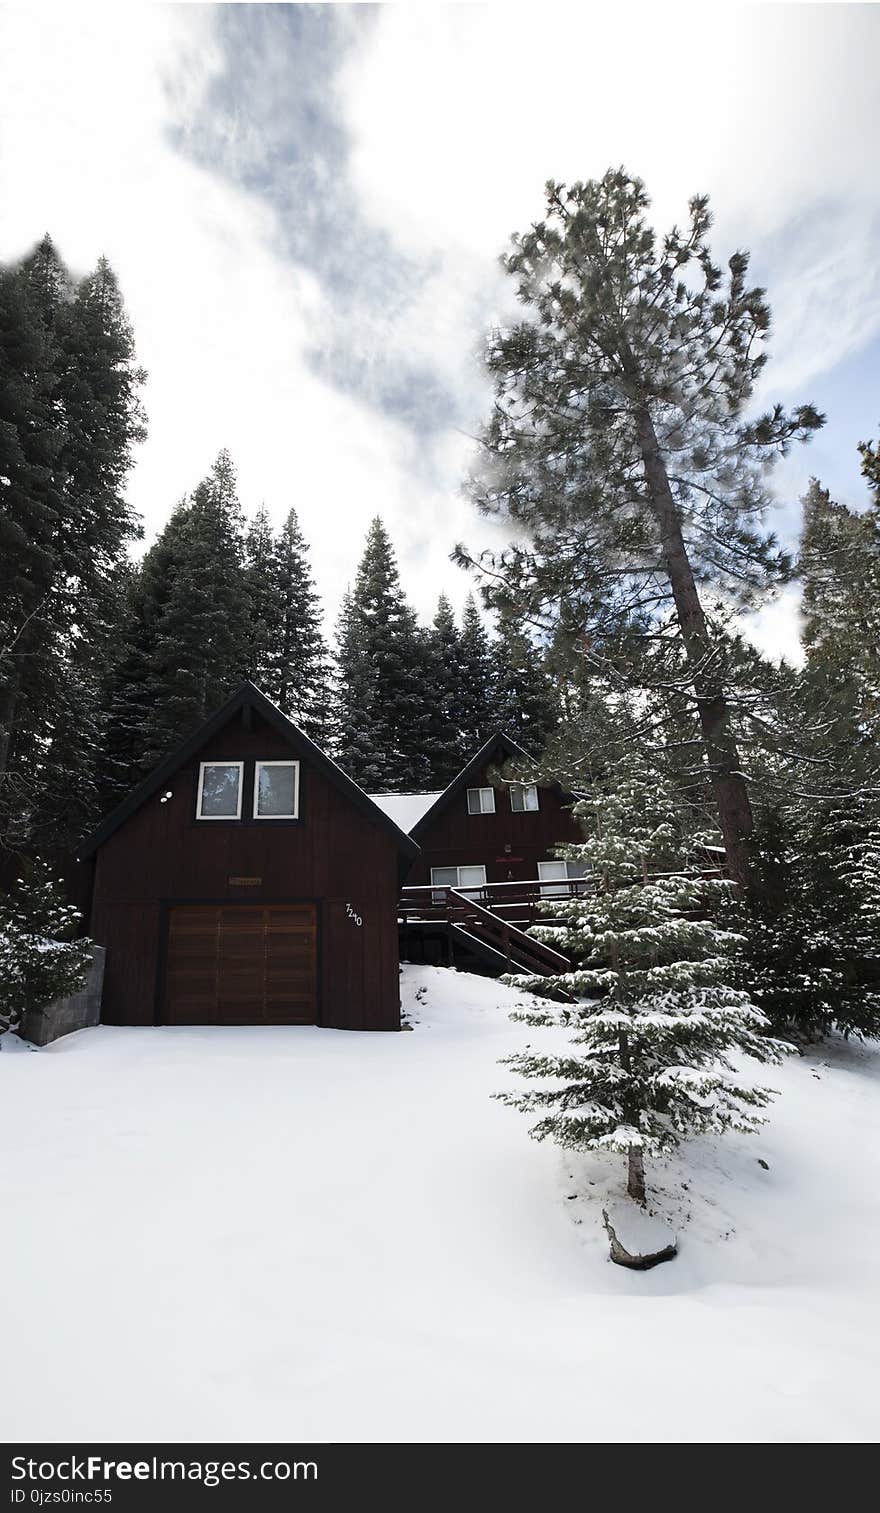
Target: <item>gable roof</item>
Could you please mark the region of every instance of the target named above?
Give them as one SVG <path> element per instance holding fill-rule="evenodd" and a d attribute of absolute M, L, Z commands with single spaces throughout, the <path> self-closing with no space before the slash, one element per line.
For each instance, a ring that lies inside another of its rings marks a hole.
<path fill-rule="evenodd" d="M 77 859 L 83 860 L 90 856 L 191 758 L 242 709 L 249 707 L 281 734 L 295 753 L 325 776 L 327 780 L 370 820 L 389 834 L 403 853 L 411 859 L 418 853 L 418 845 L 351 779 L 304 734 L 296 725 L 251 682 L 243 681 L 224 705 L 195 730 L 157 765 L 153 770 L 81 843 L 77 851 Z"/>
<path fill-rule="evenodd" d="M 490 760 L 500 755 L 501 761 L 511 759 L 528 763 L 534 762 L 534 758 L 507 733 L 499 728 L 476 753 L 463 769 L 410 829 L 410 836 L 417 841 L 430 822 L 435 820 L 469 784 L 472 778 L 479 776 Z"/>

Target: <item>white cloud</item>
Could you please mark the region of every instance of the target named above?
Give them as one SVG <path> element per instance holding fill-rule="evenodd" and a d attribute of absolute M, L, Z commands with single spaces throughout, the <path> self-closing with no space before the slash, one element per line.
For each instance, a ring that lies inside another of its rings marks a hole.
<path fill-rule="evenodd" d="M 352 174 L 366 209 L 411 254 L 437 250 L 473 259 L 473 277 L 484 277 L 485 263 L 505 246 L 508 235 L 541 215 L 543 182 L 591 177 L 620 162 L 646 179 L 659 227 L 683 216 L 691 193 L 709 190 L 716 213 L 718 251 L 750 243 L 760 275 L 772 274 L 771 299 L 778 313 L 772 383 L 798 384 L 865 343 L 880 329 L 876 258 L 880 187 L 876 172 L 877 97 L 875 72 L 865 62 L 880 48 L 880 14 L 874 6 L 561 7 L 553 5 L 383 7 L 369 42 L 349 59 L 339 81 L 339 102 L 353 136 Z"/>
<path fill-rule="evenodd" d="M 312 549 L 316 575 L 333 611 L 338 595 L 352 577 L 371 515 L 381 512 L 402 546 L 413 597 L 426 612 L 436 599 L 438 579 L 450 579 L 459 600 L 468 586 L 447 560 L 451 543 L 462 530 L 467 506 L 456 495 L 468 443 L 448 436 L 434 450 L 435 485 L 426 482 L 418 441 L 405 427 L 314 376 L 305 355 L 332 317 L 317 278 L 283 258 L 274 211 L 260 200 L 192 162 L 176 148 L 172 130 L 191 120 L 220 61 L 213 43 L 209 12 L 199 6 L 88 10 L 70 7 L 65 11 L 13 8 L 4 13 L 2 39 L 0 182 L 0 258 L 16 256 L 48 229 L 73 269 L 84 272 L 104 251 L 119 275 L 149 381 L 145 394 L 150 431 L 132 479 L 131 496 L 153 535 L 175 502 L 203 476 L 219 448 L 227 445 L 237 463 L 242 497 L 254 507 L 265 499 L 277 517 L 295 504 Z"/>
<path fill-rule="evenodd" d="M 293 502 L 311 543 L 318 582 L 332 606 L 354 571 L 369 517 L 380 511 L 399 546 L 406 584 L 424 614 L 443 586 L 460 602 L 468 582 L 446 559 L 456 538 L 478 543 L 488 533 L 458 492 L 472 443 L 451 426 L 421 433 L 368 402 L 315 375 L 307 354 L 315 345 L 351 343 L 361 361 L 377 354 L 403 374 L 422 365 L 454 396 L 464 433 L 477 423 L 487 397 L 472 354 L 488 321 L 510 296 L 494 264 L 510 232 L 539 215 L 544 179 L 585 177 L 621 160 L 647 178 L 660 225 L 682 213 L 688 193 L 708 187 L 718 207 L 720 245 L 751 242 L 777 312 L 775 383 L 799 384 L 869 339 L 880 323 L 871 235 L 880 200 L 873 160 L 877 111 L 868 59 L 879 34 L 875 8 L 634 10 L 540 6 L 381 6 L 361 23 L 356 9 L 345 24 L 356 40 L 335 80 L 336 118 L 350 135 L 350 185 L 365 215 L 424 270 L 418 289 L 360 307 L 352 324 L 341 318 L 325 283 L 285 252 L 284 207 L 229 177 L 239 160 L 258 166 L 264 128 L 244 117 L 222 122 L 225 160 L 211 167 L 188 151 L 210 88 L 226 67 L 213 6 L 116 6 L 111 8 L 6 6 L 0 21 L 0 257 L 15 256 L 49 228 L 68 262 L 83 271 L 105 251 L 119 273 L 149 381 L 145 397 L 151 429 L 132 481 L 132 498 L 153 532 L 226 444 L 236 460 L 246 503 L 268 502 L 277 518 Z M 250 59 L 275 112 L 288 109 L 309 59 L 302 53 Z M 263 46 L 274 8 L 260 7 Z M 332 186 L 343 205 L 350 192 L 346 183 Z"/>

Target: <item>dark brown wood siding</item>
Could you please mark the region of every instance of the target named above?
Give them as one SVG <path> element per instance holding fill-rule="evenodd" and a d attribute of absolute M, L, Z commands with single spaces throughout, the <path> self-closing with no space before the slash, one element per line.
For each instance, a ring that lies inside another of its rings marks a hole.
<path fill-rule="evenodd" d="M 512 811 L 507 788 L 495 788 L 495 814 L 468 814 L 466 789 L 454 794 L 449 803 L 417 836 L 421 850 L 407 877 L 407 884 L 430 884 L 432 867 L 460 865 L 485 865 L 487 882 L 522 881 L 537 878 L 537 861 L 551 858 L 555 845 L 564 842 L 579 842 L 584 838 L 570 811 L 570 800 L 564 801 L 558 790 L 541 787 L 539 791 L 539 808 L 537 812 L 519 813 Z M 487 769 L 469 780 L 468 787 L 490 787 Z"/>
<path fill-rule="evenodd" d="M 303 904 L 315 907 L 317 939 L 317 1023 L 338 1028 L 389 1029 L 400 1027 L 396 908 L 400 856 L 392 834 L 373 823 L 319 769 L 300 764 L 300 817 L 296 822 L 248 819 L 255 760 L 283 760 L 296 756 L 279 733 L 253 714 L 245 724 L 239 716 L 208 742 L 168 781 L 169 801 L 154 794 L 102 844 L 97 853 L 90 933 L 107 951 L 103 1019 L 117 1025 L 162 1022 L 166 985 L 169 915 L 174 904 Z M 241 821 L 199 821 L 195 818 L 199 762 L 225 758 L 245 761 L 243 815 Z"/>

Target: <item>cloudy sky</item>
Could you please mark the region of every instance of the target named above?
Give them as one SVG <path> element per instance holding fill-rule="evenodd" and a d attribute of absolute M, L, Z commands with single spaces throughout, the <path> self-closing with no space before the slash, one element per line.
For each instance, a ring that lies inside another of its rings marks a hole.
<path fill-rule="evenodd" d="M 544 180 L 591 177 L 621 162 L 648 182 L 658 227 L 681 217 L 691 192 L 709 191 L 716 211 L 716 255 L 749 245 L 755 277 L 768 286 L 775 319 L 767 397 L 815 401 L 830 417 L 818 439 L 790 459 L 778 476 L 778 524 L 796 531 L 798 495 L 814 473 L 848 504 L 864 502 L 855 444 L 880 430 L 880 177 L 878 169 L 880 6 L 671 7 L 505 5 L 128 5 L 0 6 L 0 260 L 17 256 L 48 229 L 76 272 L 106 253 L 118 271 L 149 381 L 145 393 L 150 429 L 130 486 L 150 538 L 224 445 L 234 454 L 246 509 L 265 501 L 277 519 L 296 505 L 331 612 L 355 569 L 368 521 L 378 511 L 392 532 L 410 594 L 426 615 L 443 587 L 459 604 L 469 585 L 447 556 L 457 538 L 478 546 L 488 532 L 459 492 L 487 394 L 475 357 L 482 334 L 510 300 L 496 263 L 509 234 L 540 215 Z M 790 646 L 795 621 L 787 602 L 764 618 L 763 639 Z"/>

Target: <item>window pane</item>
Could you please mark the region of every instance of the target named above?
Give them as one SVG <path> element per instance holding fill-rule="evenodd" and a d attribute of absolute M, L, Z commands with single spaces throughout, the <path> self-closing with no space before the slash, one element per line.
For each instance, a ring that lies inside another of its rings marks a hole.
<path fill-rule="evenodd" d="M 240 770 L 239 765 L 212 763 L 203 766 L 200 814 L 207 817 L 237 817 L 238 809 L 240 778 Z"/>
<path fill-rule="evenodd" d="M 565 864 L 567 868 L 567 876 L 571 879 L 580 879 L 585 878 L 588 874 L 588 868 L 586 864 L 569 861 Z"/>
<path fill-rule="evenodd" d="M 277 765 L 261 765 L 258 769 L 258 799 L 257 814 L 261 817 L 293 817 L 295 813 L 295 795 L 296 772 L 295 763 Z"/>
<path fill-rule="evenodd" d="M 538 863 L 538 875 L 542 883 L 541 892 L 542 897 L 568 896 L 566 864 L 564 860 L 551 860 Z"/>
<path fill-rule="evenodd" d="M 463 866 L 458 869 L 459 875 L 459 886 L 464 887 L 484 886 L 486 880 L 486 871 L 485 866 L 471 866 Z"/>
<path fill-rule="evenodd" d="M 513 784 L 510 788 L 510 795 L 511 809 L 515 812 L 533 812 L 539 809 L 538 797 L 538 790 L 536 785 L 527 785 Z"/>
<path fill-rule="evenodd" d="M 468 789 L 467 795 L 468 807 L 468 813 L 473 814 L 477 814 L 482 812 L 481 793 L 481 789 Z"/>
<path fill-rule="evenodd" d="M 439 891 L 432 893 L 432 903 L 443 905 L 446 900 L 446 895 L 442 890 L 446 887 L 456 887 L 458 882 L 458 867 L 431 867 L 431 882 Z"/>

